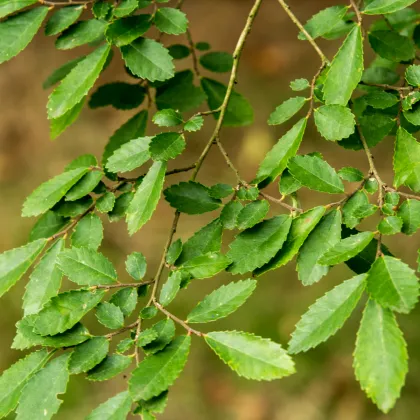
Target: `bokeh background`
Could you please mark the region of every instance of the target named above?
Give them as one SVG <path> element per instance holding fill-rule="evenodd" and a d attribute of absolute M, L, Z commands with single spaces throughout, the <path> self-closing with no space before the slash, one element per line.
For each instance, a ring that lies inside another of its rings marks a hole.
<path fill-rule="evenodd" d="M 269 383 L 252 382 L 238 377 L 225 365 L 195 336 L 187 368 L 171 390 L 167 410 L 160 418 L 170 420 L 325 420 L 377 420 L 382 419 L 409 420 L 418 418 L 420 385 L 420 308 L 407 316 L 398 317 L 409 347 L 410 369 L 401 399 L 389 415 L 380 414 L 361 391 L 352 371 L 352 354 L 362 307 L 362 303 L 340 332 L 316 349 L 295 357 L 297 373 L 291 377 Z M 61 172 L 69 161 L 83 153 L 93 153 L 99 158 L 110 135 L 133 114 L 106 108 L 93 111 L 85 108 L 79 121 L 54 142 L 50 141 L 45 106 L 49 92 L 42 90 L 42 81 L 59 65 L 84 53 L 84 48 L 56 52 L 52 39 L 39 34 L 24 52 L 0 68 L 0 252 L 25 243 L 34 220 L 20 218 L 22 201 L 40 183 Z M 243 53 L 238 80 L 238 90 L 252 102 L 256 115 L 254 125 L 243 129 L 224 129 L 221 139 L 245 179 L 252 179 L 261 159 L 288 127 L 269 127 L 265 122 L 273 108 L 294 94 L 289 88 L 289 81 L 301 77 L 310 79 L 319 66 L 318 57 L 308 44 L 297 40 L 297 30 L 275 0 L 266 0 L 263 4 Z M 286 345 L 295 324 L 308 307 L 327 290 L 353 275 L 345 266 L 336 267 L 319 284 L 306 288 L 301 285 L 292 263 L 259 279 L 259 287 L 247 304 L 225 320 L 203 326 L 202 331 L 230 329 L 244 330 L 267 337 Z M 209 41 L 215 50 L 232 51 L 251 5 L 252 0 L 186 0 L 184 9 L 188 14 L 194 41 Z M 147 257 L 150 276 L 155 272 L 172 219 L 173 210 L 162 200 L 152 221 L 133 237 L 129 238 L 124 222 L 106 223 L 105 238 L 102 250 L 116 265 L 124 282 L 124 256 L 139 250 Z M 56 418 L 62 420 L 82 419 L 96 406 L 124 388 L 126 380 L 122 375 L 107 383 L 91 383 L 80 377 L 72 377 L 62 408 Z M 15 331 L 14 325 L 22 316 L 21 303 L 25 282 L 24 278 L 1 302 L 0 335 L 0 369 L 4 369 L 21 356 L 20 352 L 9 350 Z M 367 166 L 363 152 L 346 151 L 320 139 L 311 122 L 302 147 L 303 152 L 320 151 L 335 168 L 353 165 L 365 171 Z M 193 282 L 171 305 L 170 310 L 182 317 L 206 294 L 222 283 L 230 280 L 230 274 L 213 279 Z M 215 149 L 206 161 L 198 180 L 209 185 L 235 179 Z M 188 135 L 188 149 L 176 166 L 195 162 L 215 123 L 208 118 L 202 133 Z M 389 245 L 395 254 L 403 255 L 414 268 L 419 238 L 396 236 Z M 335 0 L 290 0 L 294 12 L 304 21 L 321 8 L 337 4 Z M 391 181 L 392 140 L 387 139 L 374 149 L 377 165 L 385 180 Z M 200 216 L 181 216 L 178 234 L 183 240 L 216 216 L 207 214 Z M 119 58 L 115 59 L 100 81 L 128 80 Z M 304 208 L 329 201 L 329 196 L 303 192 L 301 198 Z M 321 46 L 331 59 L 339 43 L 320 41 Z M 188 59 L 180 62 L 180 69 L 191 65 Z M 187 175 L 179 175 L 178 180 L 186 179 Z M 174 40 L 164 37 L 168 45 Z M 178 182 L 171 176 L 170 183 Z"/>

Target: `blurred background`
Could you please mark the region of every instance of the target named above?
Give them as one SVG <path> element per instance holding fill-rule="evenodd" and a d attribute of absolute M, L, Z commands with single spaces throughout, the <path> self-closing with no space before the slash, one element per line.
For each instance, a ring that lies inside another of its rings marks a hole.
<path fill-rule="evenodd" d="M 410 369 L 401 399 L 389 415 L 381 415 L 364 395 L 354 377 L 352 366 L 352 352 L 363 306 L 362 302 L 344 328 L 326 343 L 307 353 L 295 356 L 297 373 L 291 377 L 269 383 L 252 382 L 238 377 L 211 352 L 198 338 L 194 337 L 191 355 L 185 371 L 171 390 L 167 410 L 160 418 L 170 420 L 310 420 L 415 419 L 419 408 L 420 376 L 420 308 L 398 319 L 407 340 L 410 357 Z M 45 108 L 49 92 L 42 90 L 42 81 L 59 65 L 84 53 L 84 48 L 56 52 L 52 39 L 39 34 L 27 49 L 16 58 L 0 66 L 0 239 L 0 252 L 24 244 L 35 220 L 20 218 L 21 205 L 25 197 L 42 182 L 61 172 L 67 163 L 81 154 L 92 153 L 100 159 L 104 147 L 112 133 L 134 113 L 105 108 L 93 111 L 84 108 L 80 119 L 53 143 L 49 139 L 49 129 Z M 266 123 L 268 116 L 283 100 L 296 95 L 289 89 L 289 82 L 296 78 L 311 78 L 319 66 L 319 58 L 307 43 L 297 40 L 297 30 L 275 0 L 265 0 L 244 50 L 239 73 L 237 89 L 250 100 L 255 110 L 255 124 L 243 129 L 224 129 L 220 138 L 245 179 L 251 180 L 263 156 L 284 132 L 288 126 L 269 127 Z M 203 325 L 202 331 L 231 329 L 244 330 L 273 339 L 285 346 L 296 322 L 312 303 L 335 285 L 353 275 L 343 264 L 333 269 L 319 284 L 306 288 L 298 281 L 293 262 L 286 267 L 259 278 L 259 286 L 249 301 L 233 315 L 215 324 Z M 194 42 L 209 41 L 214 50 L 232 51 L 252 4 L 252 0 L 186 0 L 184 9 L 188 15 Z M 147 256 L 150 277 L 155 272 L 172 219 L 173 210 L 162 200 L 153 219 L 139 233 L 129 238 L 124 221 L 111 224 L 106 221 L 105 238 L 102 250 L 114 263 L 125 282 L 124 263 L 126 255 L 134 251 L 141 251 Z M 127 380 L 122 375 L 112 381 L 92 384 L 81 377 L 72 377 L 62 408 L 56 418 L 61 420 L 82 419 L 96 406 L 124 388 Z M 21 304 L 25 283 L 25 278 L 2 299 L 0 326 L 0 370 L 4 369 L 21 356 L 20 352 L 9 350 L 16 331 L 14 325 L 22 316 Z M 317 150 L 336 168 L 352 165 L 366 172 L 367 164 L 363 152 L 348 151 L 321 140 L 311 121 L 301 149 L 305 153 Z M 171 305 L 170 310 L 182 317 L 206 294 L 224 282 L 230 281 L 231 275 L 221 275 L 215 279 L 193 282 Z M 235 180 L 215 149 L 209 156 L 199 176 L 199 181 L 208 185 Z M 210 135 L 214 122 L 208 118 L 201 133 L 188 135 L 188 148 L 176 167 L 194 162 Z M 392 140 L 386 139 L 373 150 L 378 168 L 386 182 L 391 180 Z M 334 0 L 293 0 L 289 4 L 303 22 L 322 8 L 336 4 Z M 419 238 L 398 236 L 389 244 L 396 255 L 402 255 L 414 267 Z M 199 216 L 182 216 L 177 235 L 184 239 L 214 218 L 215 213 Z M 101 82 L 129 79 L 117 55 L 102 77 Z M 301 193 L 303 208 L 332 201 L 323 194 Z M 334 56 L 339 41 L 319 41 L 329 58 Z M 170 178 L 171 184 L 186 178 L 188 174 Z M 180 62 L 180 69 L 192 64 L 187 59 Z M 169 45 L 174 41 L 165 36 L 165 42 Z M 175 42 L 186 41 L 179 36 Z"/>

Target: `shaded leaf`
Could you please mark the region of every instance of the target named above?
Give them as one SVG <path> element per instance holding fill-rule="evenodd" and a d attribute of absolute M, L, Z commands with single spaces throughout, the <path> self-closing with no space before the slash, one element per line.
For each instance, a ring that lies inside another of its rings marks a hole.
<path fill-rule="evenodd" d="M 71 355 L 69 363 L 69 372 L 72 374 L 77 374 L 89 371 L 101 362 L 107 356 L 109 349 L 109 341 L 104 337 L 94 337 L 77 346 Z"/>

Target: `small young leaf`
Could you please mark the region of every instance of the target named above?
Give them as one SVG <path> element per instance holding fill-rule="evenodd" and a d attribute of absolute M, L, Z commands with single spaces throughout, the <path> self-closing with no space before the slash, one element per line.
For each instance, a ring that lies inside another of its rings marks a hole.
<path fill-rule="evenodd" d="M 216 354 L 235 371 L 240 375 L 248 379 L 261 380 L 271 380 L 280 378 L 291 375 L 295 372 L 294 364 L 291 358 L 280 345 L 269 340 L 248 333 L 231 331 L 225 332 L 211 332 L 205 335 L 205 341 Z"/>
<path fill-rule="evenodd" d="M 102 362 L 107 355 L 109 350 L 109 341 L 104 337 L 94 337 L 77 346 L 71 355 L 69 363 L 69 372 L 72 374 L 77 374 L 89 371 L 101 362 Z"/>
<path fill-rule="evenodd" d="M 77 224 L 71 237 L 71 242 L 73 247 L 80 248 L 90 248 L 96 251 L 100 247 L 103 237 L 103 227 L 101 219 L 94 213 L 90 213 L 80 220 Z"/>
<path fill-rule="evenodd" d="M 393 235 L 397 233 L 401 232 L 402 227 L 403 225 L 403 221 L 400 217 L 394 216 L 388 216 L 381 220 L 382 221 L 378 224 L 378 228 L 379 232 L 383 235 Z"/>
<path fill-rule="evenodd" d="M 96 309 L 96 316 L 99 322 L 106 327 L 110 329 L 116 329 L 121 328 L 124 324 L 124 317 L 123 313 L 120 308 L 112 303 L 107 302 L 103 302 L 98 305 Z"/>
<path fill-rule="evenodd" d="M 349 182 L 358 182 L 363 180 L 364 179 L 364 175 L 363 174 L 359 169 L 351 167 L 343 167 L 338 171 L 338 175 L 344 180 L 348 181 Z"/>
<path fill-rule="evenodd" d="M 118 290 L 111 298 L 110 302 L 118 307 L 122 312 L 125 317 L 130 316 L 136 307 L 138 298 L 137 288 L 127 288 L 129 287 Z"/>
<path fill-rule="evenodd" d="M 289 343 L 289 353 L 294 354 L 308 350 L 320 344 L 336 333 L 342 327 L 353 311 L 361 297 L 366 285 L 366 274 L 362 274 L 354 277 L 344 282 L 328 292 L 314 303 L 302 317 L 296 326 L 295 330 Z"/>
<path fill-rule="evenodd" d="M 21 247 L 10 250 L 0 254 L 0 297 L 4 295 L 26 272 L 41 252 L 47 243 L 46 239 L 39 239 Z"/>
<path fill-rule="evenodd" d="M 200 323 L 211 322 L 227 316 L 237 310 L 248 299 L 255 289 L 257 284 L 255 280 L 248 279 L 230 283 L 228 285 L 224 285 L 214 291 L 205 297 L 188 315 L 187 320 L 190 323 Z"/>
<path fill-rule="evenodd" d="M 108 213 L 112 211 L 115 205 L 116 201 L 115 195 L 111 192 L 105 192 L 96 202 L 96 210 L 101 213 Z"/>
<path fill-rule="evenodd" d="M 420 227 L 420 202 L 414 199 L 409 199 L 404 201 L 398 210 L 397 216 L 402 219 L 403 223 L 402 228 L 402 232 L 407 235 L 413 235 Z"/>
<path fill-rule="evenodd" d="M 149 355 L 160 351 L 166 347 L 172 340 L 175 334 L 175 323 L 170 319 L 168 318 L 163 320 L 156 323 L 152 328 L 158 334 L 157 338 L 153 340 L 150 344 L 146 345 L 143 349 L 147 355 Z"/>
<path fill-rule="evenodd" d="M 310 84 L 308 80 L 306 79 L 300 78 L 302 79 L 296 79 L 290 82 L 290 88 L 294 91 L 302 91 L 309 88 L 310 86 Z"/>
<path fill-rule="evenodd" d="M 33 325 L 35 333 L 42 335 L 42 336 L 59 334 L 73 327 L 77 322 L 100 302 L 105 294 L 104 290 L 98 290 L 93 293 L 86 290 L 75 290 L 67 292 L 61 293 L 50 300 L 37 314 L 34 319 Z"/>
<path fill-rule="evenodd" d="M 270 125 L 278 125 L 283 123 L 287 121 L 291 118 L 304 106 L 305 102 L 307 102 L 307 98 L 301 97 L 295 97 L 287 100 L 277 107 L 273 113 L 269 116 L 268 123 Z"/>
<path fill-rule="evenodd" d="M 50 357 L 50 355 L 46 349 L 43 349 L 36 352 L 32 353 L 21 359 L 6 370 L 2 374 L 0 377 L 0 417 L 3 418 L 7 416 L 11 411 L 15 409 L 21 396 L 22 391 L 27 383 L 43 366 Z"/>
<path fill-rule="evenodd" d="M 73 6 L 69 5 L 71 6 L 64 7 L 56 11 L 47 22 L 45 28 L 45 34 L 48 36 L 56 35 L 63 31 L 78 20 L 83 11 L 83 5 L 77 5 Z"/>
<path fill-rule="evenodd" d="M 362 388 L 377 406 L 386 413 L 393 407 L 400 394 L 408 369 L 406 344 L 393 314 L 390 310 L 384 309 L 373 300 L 369 300 L 366 306 L 357 336 L 353 365 L 356 377 Z"/>
<path fill-rule="evenodd" d="M 174 67 L 171 56 L 166 48 L 160 43 L 151 39 L 140 38 L 129 44 L 121 47 L 122 56 L 127 66 L 133 74 L 141 78 L 151 81 L 163 81 L 172 78 L 174 75 Z"/>
<path fill-rule="evenodd" d="M 72 281 L 80 285 L 87 285 L 92 286 L 102 284 L 111 284 L 116 282 L 117 278 L 117 274 L 111 262 L 102 254 L 91 248 L 73 248 L 71 249 L 66 249 L 60 254 L 58 263 L 60 268 L 67 277 Z"/>
<path fill-rule="evenodd" d="M 181 34 L 186 32 L 188 25 L 188 20 L 185 14 L 181 10 L 174 8 L 159 8 L 156 12 L 154 22 L 156 26 L 160 31 L 168 34 L 177 35 Z"/>
<path fill-rule="evenodd" d="M 220 214 L 220 220 L 222 224 L 224 229 L 232 230 L 236 228 L 237 224 L 237 220 L 238 216 L 244 207 L 239 201 L 233 200 L 226 204 L 223 208 Z"/>
<path fill-rule="evenodd" d="M 166 169 L 166 162 L 159 161 L 154 163 L 138 188 L 126 212 L 126 217 L 129 234 L 132 235 L 140 229 L 152 216 L 157 206 L 161 193 L 165 177 Z"/>
<path fill-rule="evenodd" d="M 134 252 L 128 256 L 126 262 L 126 269 L 128 273 L 134 280 L 139 281 L 145 276 L 147 268 L 147 263 L 145 258 L 143 254 L 139 252 Z"/>
<path fill-rule="evenodd" d="M 357 24 L 348 35 L 332 62 L 324 84 L 324 98 L 327 105 L 336 104 L 346 106 L 354 90 L 360 81 L 362 76 L 364 66 L 363 63 L 363 45 L 361 29 Z"/>
<path fill-rule="evenodd" d="M 200 115 L 199 115 L 191 117 L 184 125 L 184 130 L 190 132 L 194 132 L 199 131 L 202 127 L 204 123 L 204 118 Z"/>
<path fill-rule="evenodd" d="M 24 315 L 30 315 L 38 312 L 52 297 L 57 295 L 61 285 L 62 273 L 57 266 L 58 256 L 64 247 L 64 243 L 63 239 L 59 239 L 44 255 L 33 271 L 27 284 L 25 293 L 23 299 L 23 303 Z"/>
<path fill-rule="evenodd" d="M 374 232 L 362 232 L 343 239 L 332 247 L 326 253 L 322 255 L 318 261 L 319 264 L 324 265 L 335 265 L 344 262 L 357 255 L 371 242 L 374 237 Z"/>
<path fill-rule="evenodd" d="M 419 287 L 418 280 L 414 271 L 409 266 L 398 259 L 390 256 L 384 256 L 378 257 L 368 272 L 367 284 L 367 288 L 370 295 L 374 299 L 382 306 L 401 313 L 409 313 L 414 307 L 418 300 L 419 292 Z"/>
<path fill-rule="evenodd" d="M 49 420 L 57 413 L 59 408 L 63 401 L 57 398 L 57 394 L 65 394 L 69 378 L 68 365 L 70 354 L 64 354 L 49 362 L 46 366 L 31 378 L 23 390 L 20 398 L 18 407 L 16 411 L 17 414 L 16 419 L 23 420 L 37 419 L 36 418 Z"/>
<path fill-rule="evenodd" d="M 151 319 L 155 317 L 158 313 L 159 312 L 156 306 L 145 306 L 140 312 L 139 317 L 142 319 Z"/>
<path fill-rule="evenodd" d="M 107 355 L 104 360 L 88 372 L 86 379 L 93 381 L 102 381 L 110 379 L 121 373 L 126 370 L 132 361 L 131 357 L 118 354 Z"/>
<path fill-rule="evenodd" d="M 49 98 L 47 106 L 48 114 L 48 119 L 55 119 L 63 115 L 80 102 L 93 86 L 104 66 L 110 51 L 110 46 L 103 45 L 91 53 L 78 63 L 62 81 L 60 85 L 53 91 Z"/>
<path fill-rule="evenodd" d="M 164 109 L 157 112 L 153 117 L 153 122 L 157 125 L 161 127 L 171 127 L 179 125 L 183 123 L 183 119 L 181 114 L 178 112 L 170 108 L 166 109 Z"/>
<path fill-rule="evenodd" d="M 39 29 L 48 12 L 49 7 L 39 6 L 30 10 L 22 12 L 8 18 L 2 22 L 0 22 L 0 64 L 9 60 L 21 52 L 31 41 Z"/>
<path fill-rule="evenodd" d="M 191 336 L 179 336 L 163 350 L 144 359 L 133 372 L 129 382 L 129 391 L 132 399 L 136 401 L 142 399 L 146 400 L 159 395 L 169 387 L 181 373 L 187 361 L 191 340 Z"/>
<path fill-rule="evenodd" d="M 285 215 L 280 215 L 262 222 L 249 229 L 241 232 L 229 246 L 229 251 L 227 255 L 234 263 L 227 269 L 234 274 L 242 274 L 257 269 L 270 261 L 282 247 L 287 237 L 292 221 L 290 217 Z"/>
<path fill-rule="evenodd" d="M 315 109 L 314 117 L 315 119 L 315 123 L 319 132 L 326 140 L 333 141 L 341 140 L 350 136 L 355 130 L 355 118 L 349 108 L 339 105 L 326 105 L 319 108 Z"/>
<path fill-rule="evenodd" d="M 310 234 L 299 251 L 297 262 L 297 269 L 299 278 L 305 286 L 313 284 L 317 282 L 328 273 L 330 267 L 321 265 L 318 262 L 319 257 L 323 255 L 328 250 L 340 241 L 341 237 L 341 212 L 338 210 L 334 210 L 326 215 L 322 219 Z"/>
<path fill-rule="evenodd" d="M 183 246 L 182 243 L 181 239 L 177 239 L 177 240 L 173 242 L 170 246 L 166 255 L 166 260 L 167 264 L 171 265 L 175 264 L 176 261 L 179 257 L 182 251 Z"/>
<path fill-rule="evenodd" d="M 160 295 L 159 301 L 163 306 L 167 306 L 176 296 L 180 288 L 181 283 L 183 276 L 181 271 L 175 270 L 177 271 L 171 271 L 166 282 L 163 284 Z"/>
<path fill-rule="evenodd" d="M 303 185 L 313 190 L 334 194 L 335 193 L 344 193 L 344 186 L 341 180 L 333 168 L 324 160 L 316 156 L 304 155 L 306 156 L 297 156 L 289 160 L 288 167 L 291 174 L 295 178 Z"/>
<path fill-rule="evenodd" d="M 131 398 L 128 391 L 124 391 L 107 400 L 107 401 L 101 404 L 90 413 L 86 418 L 86 420 L 112 420 L 125 419 L 129 413 L 131 408 L 132 402 Z"/>
<path fill-rule="evenodd" d="M 118 18 L 120 18 L 128 15 L 135 11 L 138 7 L 139 5 L 139 1 L 133 0 L 122 0 L 114 10 L 114 16 Z"/>

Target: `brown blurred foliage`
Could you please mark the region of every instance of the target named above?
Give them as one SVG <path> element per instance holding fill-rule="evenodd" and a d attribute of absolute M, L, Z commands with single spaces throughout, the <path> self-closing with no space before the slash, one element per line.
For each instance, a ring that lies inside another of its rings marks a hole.
<path fill-rule="evenodd" d="M 410 370 L 401 400 L 388 416 L 381 415 L 360 390 L 352 369 L 352 353 L 361 310 L 360 306 L 338 334 L 315 350 L 295 357 L 298 372 L 289 378 L 269 383 L 250 382 L 239 378 L 196 338 L 186 370 L 170 392 L 169 406 L 161 419 L 176 420 L 368 420 L 390 419 L 409 420 L 417 418 L 420 388 L 420 341 L 418 332 L 420 309 L 399 319 L 409 346 Z M 0 189 L 1 251 L 24 244 L 34 221 L 20 218 L 21 203 L 26 196 L 43 181 L 61 172 L 66 163 L 81 154 L 92 153 L 99 157 L 109 137 L 131 114 L 111 109 L 84 110 L 78 122 L 53 143 L 49 141 L 49 130 L 45 108 L 48 92 L 42 90 L 42 81 L 59 65 L 83 53 L 83 51 L 55 51 L 52 40 L 40 34 L 24 52 L 11 61 L 0 66 Z M 288 87 L 290 80 L 303 77 L 311 78 L 318 66 L 318 58 L 309 45 L 297 40 L 297 30 L 274 0 L 267 0 L 263 5 L 243 54 L 240 69 L 237 89 L 251 101 L 256 113 L 255 125 L 244 129 L 225 129 L 222 133 L 223 143 L 245 179 L 252 179 L 260 160 L 284 131 L 285 127 L 269 128 L 266 123 L 269 113 L 286 98 L 295 95 Z M 269 337 L 285 345 L 296 322 L 309 305 L 337 283 L 352 276 L 346 267 L 337 267 L 319 284 L 305 289 L 298 280 L 292 263 L 259 279 L 260 285 L 252 298 L 237 313 L 215 325 L 206 325 L 203 329 L 238 329 Z M 186 0 L 185 8 L 190 20 L 194 41 L 209 41 L 215 50 L 232 51 L 252 2 L 248 0 Z M 151 273 L 155 270 L 166 238 L 173 211 L 162 201 L 152 221 L 133 237 L 129 238 L 124 222 L 106 225 L 103 252 L 110 257 L 122 275 L 125 255 L 137 249 L 146 255 Z M 108 383 L 91 383 L 76 376 L 71 381 L 63 406 L 56 418 L 60 420 L 82 419 L 97 405 L 124 388 L 126 381 L 122 376 Z M 14 324 L 23 315 L 20 307 L 25 283 L 23 279 L 2 301 L 0 366 L 5 368 L 22 355 L 9 349 L 15 333 Z M 353 165 L 365 171 L 367 166 L 363 152 L 347 151 L 321 140 L 311 123 L 302 148 L 303 152 L 319 150 L 334 167 Z M 172 303 L 174 312 L 182 316 L 218 284 L 228 280 L 228 275 L 221 275 L 219 279 L 194 283 Z M 215 150 L 208 158 L 199 179 L 206 184 L 233 181 L 231 173 Z M 189 136 L 188 149 L 177 166 L 193 162 L 202 149 L 213 123 L 208 119 L 203 132 Z M 338 3 L 333 0 L 294 0 L 291 6 L 303 22 L 320 9 Z M 378 168 L 388 182 L 392 178 L 391 159 L 393 146 L 390 141 L 385 141 L 373 150 Z M 390 244 L 397 255 L 405 255 L 413 265 L 419 244 L 418 238 L 397 238 Z M 178 234 L 184 239 L 211 219 L 211 215 L 182 217 Z M 128 79 L 118 57 L 105 73 L 102 81 Z M 301 199 L 304 207 L 326 199 L 322 195 L 305 193 Z M 338 43 L 321 41 L 324 51 L 332 58 Z M 190 66 L 186 59 L 180 66 Z"/>

